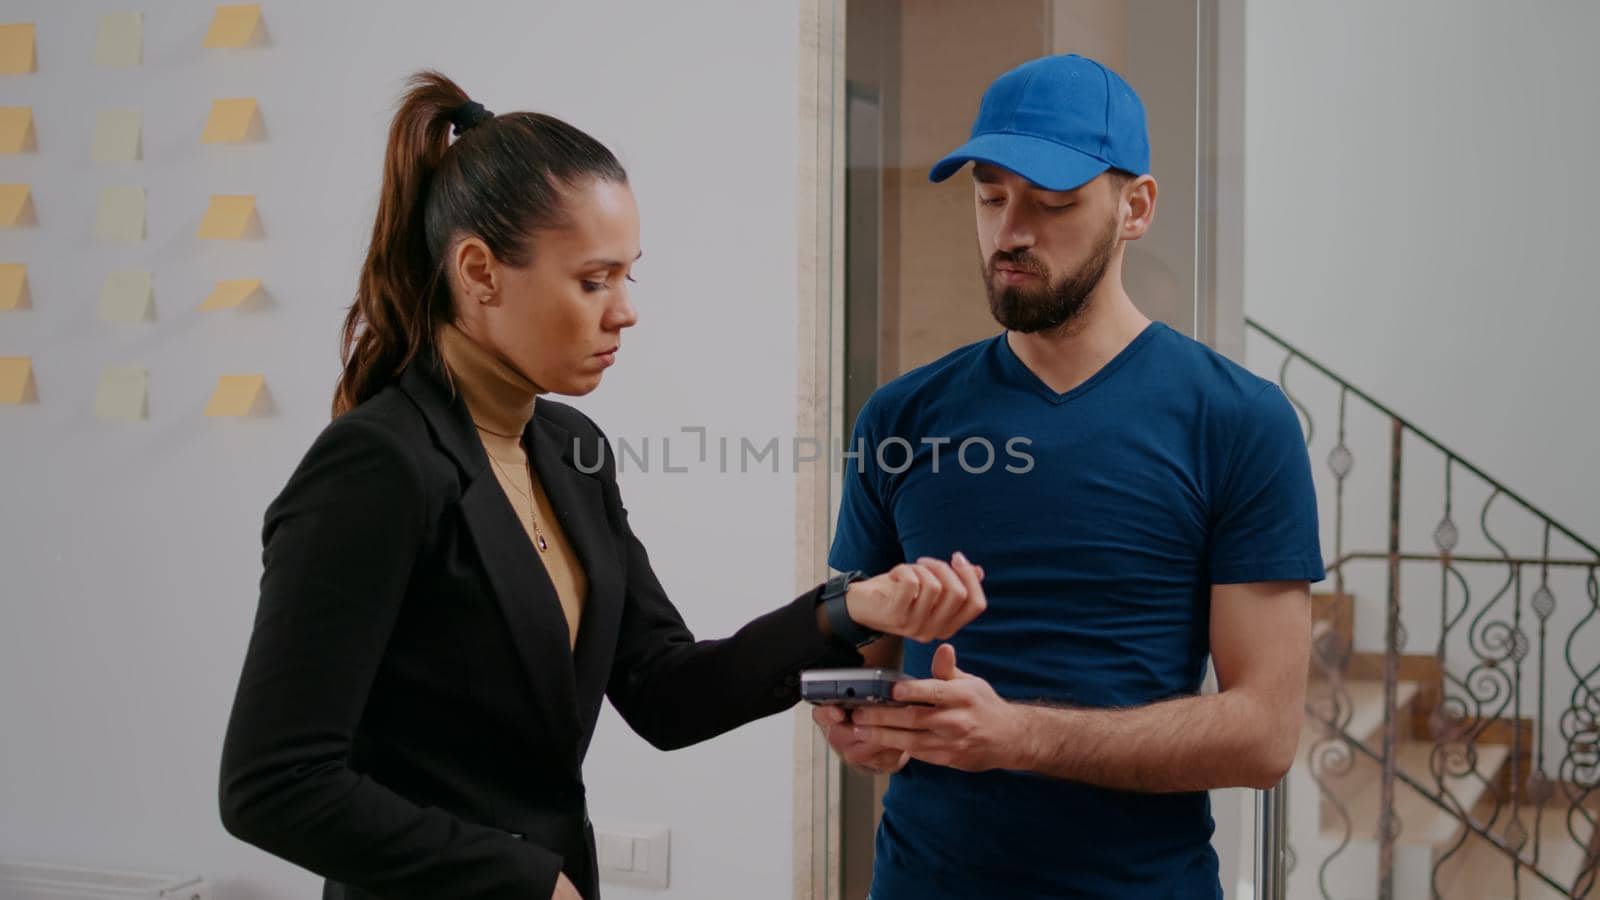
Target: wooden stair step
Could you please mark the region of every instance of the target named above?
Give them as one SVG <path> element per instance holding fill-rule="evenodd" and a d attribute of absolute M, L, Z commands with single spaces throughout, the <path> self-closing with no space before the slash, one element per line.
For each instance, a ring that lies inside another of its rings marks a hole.
<path fill-rule="evenodd" d="M 1343 746 L 1343 741 L 1336 737 L 1329 739 L 1327 727 L 1312 713 L 1308 713 L 1303 731 L 1299 759 L 1306 760 L 1320 747 L 1331 747 L 1335 758 L 1341 753 L 1351 753 L 1357 757 L 1346 772 L 1325 771 L 1325 785 L 1336 797 L 1356 796 L 1378 778 L 1379 768 L 1357 752 Z M 1347 734 L 1373 750 L 1381 749 L 1384 698 L 1382 681 L 1354 680 L 1341 682 L 1342 700 L 1351 706 Z M 1418 683 L 1401 681 L 1396 684 L 1396 716 L 1402 737 L 1407 735 L 1408 707 L 1421 692 Z M 1319 817 L 1323 827 L 1334 825 L 1339 821 L 1333 802 L 1318 790 Z M 1333 690 L 1330 683 L 1308 685 L 1309 698 Z M 1311 706 L 1315 710 L 1323 705 L 1313 702 Z"/>
<path fill-rule="evenodd" d="M 1384 684 L 1380 681 L 1347 681 L 1345 685 L 1355 707 L 1347 731 L 1359 740 L 1369 744 L 1381 741 L 1381 730 L 1384 719 Z M 1417 683 L 1408 681 L 1396 682 L 1396 695 L 1395 716 L 1403 716 L 1421 689 Z"/>
<path fill-rule="evenodd" d="M 1380 681 L 1351 680 L 1341 682 L 1344 693 L 1343 698 L 1351 706 L 1351 716 L 1345 731 L 1354 739 L 1375 746 L 1375 741 L 1381 740 L 1381 729 L 1384 717 L 1384 684 Z M 1403 733 L 1408 708 L 1421 691 L 1417 682 L 1399 681 L 1396 685 L 1396 715 L 1400 717 Z M 1302 737 L 1302 749 L 1325 737 L 1325 725 L 1309 712 L 1305 719 Z M 1308 686 L 1308 699 L 1312 708 L 1318 708 L 1317 698 L 1332 690 L 1331 683 L 1319 683 Z"/>
<path fill-rule="evenodd" d="M 1403 826 L 1398 841 L 1403 844 L 1439 846 L 1449 843 L 1459 833 L 1460 821 L 1450 811 L 1441 808 L 1397 778 L 1394 791 L 1394 808 Z M 1463 809 L 1472 810 L 1490 784 L 1495 782 L 1510 753 L 1510 747 L 1494 744 L 1476 744 L 1477 761 L 1474 771 L 1458 776 L 1446 775 L 1443 786 Z M 1350 819 L 1352 839 L 1376 840 L 1381 803 L 1381 770 L 1377 761 L 1364 759 L 1357 764 L 1379 773 L 1357 791 L 1340 797 Z M 1396 770 L 1408 775 L 1431 792 L 1440 789 L 1429 766 L 1434 744 L 1426 742 L 1406 741 L 1396 746 Z M 1340 828 L 1337 816 L 1323 815 L 1324 837 L 1338 840 Z"/>
<path fill-rule="evenodd" d="M 1538 868 L 1552 877 L 1567 890 L 1557 891 L 1526 870 L 1521 871 L 1513 884 L 1513 866 L 1509 857 L 1475 833 L 1469 833 L 1464 844 L 1440 864 L 1437 883 L 1443 897 L 1469 897 L 1497 900 L 1519 897 L 1523 900 L 1553 900 L 1570 897 L 1574 881 L 1583 868 L 1587 848 L 1594 840 L 1593 830 L 1581 816 L 1572 817 L 1578 832 L 1578 841 L 1568 830 L 1569 803 L 1559 795 L 1541 811 L 1532 806 L 1521 807 L 1522 822 L 1529 835 L 1522 851 L 1523 858 L 1532 861 L 1535 836 L 1539 838 Z M 1511 820 L 1511 809 L 1504 809 L 1489 830 L 1502 839 Z M 1600 890 L 1590 890 L 1586 896 L 1600 898 Z"/>

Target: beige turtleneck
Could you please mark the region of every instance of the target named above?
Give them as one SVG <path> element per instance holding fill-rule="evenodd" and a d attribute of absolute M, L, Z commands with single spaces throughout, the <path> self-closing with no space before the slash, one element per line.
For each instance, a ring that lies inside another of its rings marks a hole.
<path fill-rule="evenodd" d="M 569 645 L 574 647 L 587 591 L 586 575 L 529 460 L 521 439 L 534 414 L 538 388 L 534 383 L 473 341 L 453 325 L 444 325 L 438 332 L 437 345 L 473 420 L 495 476 L 514 509 L 555 588 L 568 623 Z"/>

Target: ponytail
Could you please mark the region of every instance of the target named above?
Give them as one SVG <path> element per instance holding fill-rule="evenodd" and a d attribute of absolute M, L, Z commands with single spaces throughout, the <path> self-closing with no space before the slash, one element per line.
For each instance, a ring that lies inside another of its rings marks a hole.
<path fill-rule="evenodd" d="M 442 73 L 427 70 L 412 76 L 389 130 L 379 202 L 370 244 L 341 336 L 342 371 L 332 405 L 336 418 L 378 393 L 413 362 L 433 356 L 436 329 L 454 319 L 453 301 L 442 261 L 454 241 L 469 235 L 482 239 L 496 258 L 512 266 L 529 262 L 533 232 L 563 224 L 562 191 L 589 176 L 626 184 L 627 175 L 610 151 L 589 135 L 552 116 L 521 112 L 494 117 Z M 452 127 L 459 138 L 451 143 Z"/>

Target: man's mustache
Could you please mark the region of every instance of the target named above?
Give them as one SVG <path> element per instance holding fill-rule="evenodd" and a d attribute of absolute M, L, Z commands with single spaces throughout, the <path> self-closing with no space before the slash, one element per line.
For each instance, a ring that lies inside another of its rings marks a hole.
<path fill-rule="evenodd" d="M 1026 251 L 1013 252 L 1009 251 L 997 251 L 991 256 L 988 266 L 988 275 L 992 277 L 1000 266 L 1044 278 L 1048 278 L 1049 270 L 1045 265 Z"/>

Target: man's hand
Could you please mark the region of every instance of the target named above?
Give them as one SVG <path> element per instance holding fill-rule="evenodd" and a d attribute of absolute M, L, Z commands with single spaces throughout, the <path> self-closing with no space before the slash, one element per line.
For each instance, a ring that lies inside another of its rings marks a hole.
<path fill-rule="evenodd" d="M 907 637 L 920 641 L 942 640 L 952 636 L 986 609 L 987 601 L 981 585 L 983 571 L 958 552 L 953 558 L 954 565 L 929 557 L 920 558 L 915 564 L 902 564 L 881 575 L 851 584 L 844 599 L 850 619 L 860 625 L 886 634 Z"/>
<path fill-rule="evenodd" d="M 868 744 L 854 737 L 850 711 L 836 706 L 820 705 L 813 708 L 812 717 L 833 749 L 847 764 L 856 769 L 874 774 L 891 774 L 903 769 L 910 757 L 905 751 Z"/>
<path fill-rule="evenodd" d="M 1001 698 L 986 681 L 957 669 L 955 648 L 945 643 L 936 650 L 932 665 L 932 679 L 898 683 L 893 691 L 896 700 L 923 706 L 862 708 L 854 711 L 850 725 L 836 726 L 850 729 L 851 752 L 859 758 L 881 760 L 898 751 L 925 762 L 972 772 L 994 769 L 1025 768 L 1027 731 L 1023 709 Z"/>

